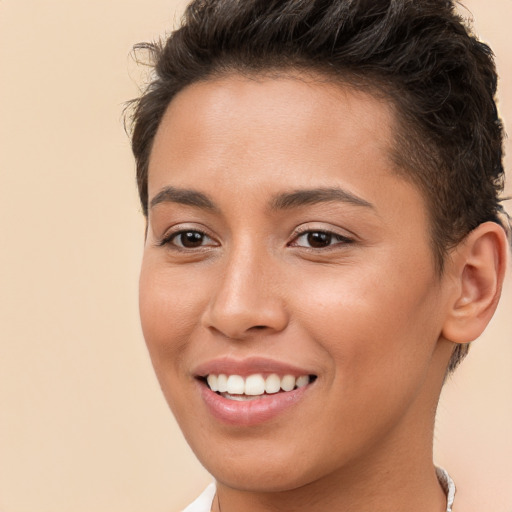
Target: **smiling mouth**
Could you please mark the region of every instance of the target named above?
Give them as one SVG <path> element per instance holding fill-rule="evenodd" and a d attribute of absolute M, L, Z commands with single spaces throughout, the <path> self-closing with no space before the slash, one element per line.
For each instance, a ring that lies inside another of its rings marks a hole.
<path fill-rule="evenodd" d="M 289 392 L 302 387 L 306 386 L 316 380 L 316 375 L 303 375 L 297 377 L 289 374 L 281 376 L 275 373 L 265 376 L 261 374 L 254 374 L 244 377 L 234 374 L 230 375 L 226 374 L 209 374 L 204 380 L 211 391 L 227 399 L 237 401 L 247 401 L 260 399 L 266 396 Z"/>

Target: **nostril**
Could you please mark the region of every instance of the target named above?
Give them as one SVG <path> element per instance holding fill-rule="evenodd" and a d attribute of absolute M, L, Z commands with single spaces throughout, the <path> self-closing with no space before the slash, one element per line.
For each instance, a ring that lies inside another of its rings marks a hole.
<path fill-rule="evenodd" d="M 266 300 L 253 304 L 250 300 L 246 303 L 237 299 L 239 294 L 233 293 L 234 297 L 222 297 L 220 293 L 205 309 L 201 321 L 202 325 L 211 331 L 215 331 L 230 339 L 237 339 L 241 340 L 251 333 L 261 335 L 272 332 L 279 332 L 286 328 L 288 321 L 288 316 L 283 305 L 278 301 Z"/>

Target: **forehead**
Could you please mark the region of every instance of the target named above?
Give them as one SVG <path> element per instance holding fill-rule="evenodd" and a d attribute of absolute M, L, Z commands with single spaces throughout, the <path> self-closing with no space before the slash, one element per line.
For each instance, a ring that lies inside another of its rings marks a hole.
<path fill-rule="evenodd" d="M 323 156 L 327 159 L 346 158 L 349 154 L 386 159 L 387 168 L 394 167 L 390 151 L 393 142 L 394 114 L 389 103 L 319 76 L 310 75 L 290 76 L 245 76 L 235 74 L 193 84 L 182 90 L 171 102 L 157 131 L 150 159 L 150 180 L 152 168 L 170 165 L 170 152 L 177 167 L 180 155 L 200 159 L 202 155 L 212 161 L 229 151 L 231 159 L 238 158 L 247 162 L 246 156 L 250 152 L 268 156 L 270 150 L 275 158 L 284 153 L 303 153 L 302 157 L 308 160 Z M 345 155 L 339 154 L 342 147 Z"/>
<path fill-rule="evenodd" d="M 387 125 L 391 131 L 394 124 L 394 113 L 388 100 L 361 90 L 330 77 L 311 73 L 271 73 L 263 74 L 227 74 L 194 83 L 186 87 L 176 95 L 169 105 L 166 117 L 180 115 L 184 107 L 191 114 L 200 113 L 208 115 L 203 122 L 222 118 L 226 120 L 236 120 L 238 124 L 243 119 L 237 119 L 241 113 L 253 129 L 261 123 L 267 125 L 269 121 L 278 128 L 280 120 L 285 122 L 289 119 L 303 122 L 296 128 L 309 127 L 316 129 L 327 129 L 336 127 L 337 131 L 343 128 L 343 121 L 346 116 L 350 116 L 352 122 L 360 121 L 361 128 L 367 119 L 371 118 Z M 372 125 L 366 124 L 366 128 L 375 135 L 382 135 L 382 130 Z"/>
<path fill-rule="evenodd" d="M 170 185 L 207 190 L 225 185 L 246 195 L 257 190 L 287 188 L 295 184 L 299 187 L 328 187 L 334 184 L 351 190 L 358 195 L 370 197 L 381 192 L 383 181 L 406 182 L 396 171 L 392 156 L 395 122 L 394 112 L 388 101 L 315 75 L 245 76 L 233 74 L 193 84 L 182 90 L 171 102 L 157 131 L 150 160 L 148 190 L 150 199 L 164 187 Z M 416 196 L 418 191 L 409 186 L 408 190 Z"/>

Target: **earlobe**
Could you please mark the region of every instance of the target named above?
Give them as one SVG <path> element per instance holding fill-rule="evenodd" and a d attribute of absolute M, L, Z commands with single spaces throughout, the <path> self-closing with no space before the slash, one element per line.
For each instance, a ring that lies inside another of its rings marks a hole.
<path fill-rule="evenodd" d="M 474 229 L 458 247 L 454 249 L 451 255 L 451 273 L 455 280 L 452 297 L 449 303 L 450 307 L 444 325 L 442 333 L 443 337 L 455 343 L 468 343 L 478 338 L 488 324 L 494 313 L 500 297 L 506 267 L 507 255 L 507 240 L 505 232 L 501 226 L 493 222 L 486 222 Z"/>

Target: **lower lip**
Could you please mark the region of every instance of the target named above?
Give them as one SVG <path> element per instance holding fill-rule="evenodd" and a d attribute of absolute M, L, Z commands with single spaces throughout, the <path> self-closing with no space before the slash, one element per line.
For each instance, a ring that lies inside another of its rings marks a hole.
<path fill-rule="evenodd" d="M 214 392 L 204 383 L 199 383 L 201 391 L 201 396 L 209 411 L 215 418 L 227 424 L 239 426 L 250 426 L 259 424 L 271 420 L 299 402 L 312 384 L 307 385 L 288 392 L 281 392 L 274 394 L 266 395 L 262 395 L 262 398 L 243 401 L 237 401 L 228 399 Z"/>

